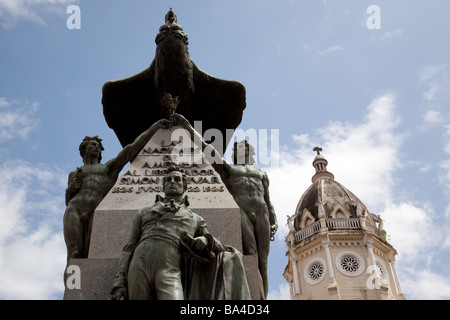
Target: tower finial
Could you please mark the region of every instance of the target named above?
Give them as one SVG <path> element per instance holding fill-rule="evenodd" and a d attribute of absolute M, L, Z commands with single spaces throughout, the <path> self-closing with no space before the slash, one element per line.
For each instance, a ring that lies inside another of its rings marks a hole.
<path fill-rule="evenodd" d="M 313 151 L 317 152 L 317 156 L 315 158 L 313 162 L 313 166 L 316 170 L 315 174 L 312 178 L 312 182 L 314 183 L 317 179 L 322 178 L 328 178 L 333 180 L 335 176 L 331 173 L 327 171 L 327 166 L 328 162 L 323 155 L 319 154 L 323 149 L 317 146 L 313 148 Z"/>
<path fill-rule="evenodd" d="M 320 153 L 323 149 L 320 147 L 317 146 L 313 148 L 313 151 L 316 151 L 318 156 L 319 154 L 320 156 Z"/>

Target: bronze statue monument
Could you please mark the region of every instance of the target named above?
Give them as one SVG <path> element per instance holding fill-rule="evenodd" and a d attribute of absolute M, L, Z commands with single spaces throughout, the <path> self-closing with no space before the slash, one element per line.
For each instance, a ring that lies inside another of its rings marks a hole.
<path fill-rule="evenodd" d="M 188 37 L 177 21 L 175 13 L 170 9 L 165 18 L 165 24 L 161 26 L 155 40 L 157 46 L 154 60 L 148 68 L 133 76 L 119 80 L 108 81 L 104 84 L 102 102 L 105 119 L 109 127 L 113 129 L 123 147 L 130 143 L 153 123 L 166 116 L 167 110 L 161 102 L 162 98 L 167 94 L 177 97 L 179 104 L 177 108 L 177 113 L 184 115 L 193 126 L 195 120 L 202 121 L 202 126 L 204 130 L 215 128 L 221 131 L 223 137 L 227 137 L 226 129 L 236 129 L 242 119 L 243 111 L 246 107 L 245 88 L 240 82 L 221 79 L 212 76 L 199 69 L 190 57 L 188 49 Z M 223 155 L 229 141 L 224 138 L 222 147 L 216 146 Z"/>
<path fill-rule="evenodd" d="M 158 196 L 154 205 L 139 210 L 133 223 L 129 240 L 123 249 L 111 294 L 113 300 L 129 299 L 134 300 L 181 300 L 250 299 L 250 294 L 240 253 L 232 247 L 224 246 L 220 241 L 209 234 L 206 224 L 203 218 L 190 210 L 187 196 L 183 196 L 187 188 L 187 178 L 177 167 L 171 166 L 163 180 L 165 198 Z"/>
<path fill-rule="evenodd" d="M 67 263 L 80 263 L 86 268 L 82 276 L 98 282 L 90 287 L 102 291 L 86 290 L 79 293 L 68 292 L 68 296 L 84 298 L 85 294 L 104 298 L 104 287 L 108 286 L 109 298 L 115 300 L 163 300 L 266 299 L 268 292 L 267 262 L 270 244 L 278 228 L 277 220 L 269 194 L 269 180 L 265 172 L 253 166 L 252 146 L 246 141 L 234 144 L 233 165 L 222 159 L 234 131 L 241 122 L 246 103 L 245 88 L 240 82 L 216 78 L 199 69 L 189 56 L 188 37 L 178 23 L 175 13 L 170 8 L 156 38 L 156 51 L 154 59 L 148 68 L 132 77 L 104 82 L 102 93 L 103 114 L 109 127 L 113 129 L 123 148 L 117 156 L 104 164 L 100 164 L 103 147 L 98 137 L 87 137 L 79 147 L 84 165 L 69 174 L 64 219 L 64 236 L 67 248 Z M 186 129 L 194 136 L 200 136 L 202 158 L 207 147 L 223 161 L 210 164 L 204 161 L 200 164 L 173 163 L 169 153 L 163 152 L 163 142 L 170 138 L 176 125 Z M 222 138 L 206 142 L 194 128 L 196 121 L 201 121 L 202 130 L 215 129 L 222 134 Z M 212 176 L 207 185 L 188 186 L 192 181 L 200 166 L 209 168 L 200 171 Z M 137 169 L 126 173 L 132 181 L 118 179 L 118 175 L 128 162 Z M 218 239 L 208 231 L 206 220 L 214 234 L 224 235 L 225 239 Z M 153 147 L 156 139 L 161 139 L 161 150 Z M 99 281 L 99 275 L 112 278 Z M 190 195 L 192 206 L 190 207 L 186 192 Z M 149 186 L 139 185 L 145 179 Z"/>
<path fill-rule="evenodd" d="M 271 202 L 269 192 L 269 180 L 267 174 L 263 171 L 253 166 L 254 160 L 253 156 L 254 154 L 253 147 L 246 141 L 242 141 L 234 143 L 233 152 L 233 165 L 222 159 L 221 163 L 210 163 L 213 167 L 220 175 L 227 188 L 240 208 L 241 212 L 241 219 L 243 250 L 243 255 L 257 255 L 261 280 L 261 296 L 266 298 L 268 293 L 267 260 L 270 247 L 270 241 L 274 236 L 278 228 L 277 220 L 274 208 Z M 192 141 L 202 141 L 202 150 L 205 150 L 208 145 L 183 116 L 175 113 L 173 117 L 175 124 L 180 125 L 189 131 L 192 136 L 197 135 Z"/>
<path fill-rule="evenodd" d="M 158 130 L 170 124 L 169 120 L 163 119 L 155 123 L 121 151 L 117 156 L 104 164 L 100 163 L 102 158 L 101 153 L 104 149 L 101 142 L 102 140 L 97 137 L 85 137 L 79 148 L 84 165 L 69 174 L 68 181 L 68 186 L 66 190 L 66 208 L 63 219 L 64 238 L 66 243 L 67 251 L 67 262 L 73 258 L 87 258 L 89 249 L 89 244 L 92 225 L 92 217 L 95 209 L 116 182 L 119 174 L 122 169 L 147 142 L 154 133 Z"/>

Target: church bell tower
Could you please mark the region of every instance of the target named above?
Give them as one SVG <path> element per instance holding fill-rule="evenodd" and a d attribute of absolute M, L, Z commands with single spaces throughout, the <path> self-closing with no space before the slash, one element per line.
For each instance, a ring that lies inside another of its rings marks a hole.
<path fill-rule="evenodd" d="M 289 233 L 286 240 L 288 263 L 283 274 L 289 284 L 291 299 L 297 300 L 406 300 L 401 288 L 395 266 L 395 258 L 397 251 L 386 241 L 386 232 L 383 227 L 383 221 L 380 216 L 369 212 L 365 205 L 350 191 L 334 179 L 334 175 L 327 170 L 328 161 L 320 153 L 323 148 L 315 147 L 317 154 L 313 162 L 316 172 L 312 178 L 312 185 L 305 191 L 297 205 L 294 215 L 288 217 Z"/>

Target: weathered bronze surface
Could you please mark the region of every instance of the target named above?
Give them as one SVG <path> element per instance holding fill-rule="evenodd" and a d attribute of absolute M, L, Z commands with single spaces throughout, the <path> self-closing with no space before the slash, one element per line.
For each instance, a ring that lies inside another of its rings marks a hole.
<path fill-rule="evenodd" d="M 214 168 L 220 175 L 224 183 L 238 205 L 241 212 L 241 218 L 243 249 L 243 255 L 258 255 L 259 269 L 261 277 L 261 297 L 267 297 L 268 291 L 267 261 L 270 248 L 270 241 L 274 236 L 278 228 L 276 215 L 270 199 L 269 188 L 269 179 L 266 172 L 253 166 L 254 161 L 253 157 L 254 153 L 253 148 L 247 141 L 243 141 L 234 143 L 233 152 L 233 164 L 228 163 L 225 159 L 211 163 Z M 212 146 L 207 144 L 183 116 L 178 114 L 173 114 L 173 120 L 175 124 L 180 125 L 188 130 L 192 136 L 197 136 L 192 140 L 202 142 L 202 150 L 208 147 L 212 149 Z"/>
<path fill-rule="evenodd" d="M 160 128 L 165 128 L 170 124 L 169 120 L 161 119 L 136 138 L 134 142 L 128 145 L 114 158 L 104 164 L 100 163 L 101 159 L 101 153 L 104 149 L 101 142 L 102 140 L 97 137 L 86 137 L 80 145 L 80 155 L 82 156 L 84 165 L 69 174 L 68 182 L 68 186 L 66 190 L 66 208 L 63 219 L 64 236 L 67 249 L 67 261 L 73 258 L 87 258 L 89 249 L 89 244 L 92 225 L 92 217 L 95 209 L 115 183 L 121 170 Z"/>
<path fill-rule="evenodd" d="M 183 196 L 187 188 L 187 178 L 177 167 L 171 166 L 163 181 L 165 197 L 158 196 L 154 205 L 139 210 L 132 225 L 130 237 L 122 252 L 112 291 L 112 299 L 148 300 L 219 299 L 250 299 L 250 293 L 240 252 L 229 246 L 225 246 L 208 232 L 206 224 L 203 218 L 189 209 L 189 203 L 187 197 Z"/>
<path fill-rule="evenodd" d="M 175 14 L 171 9 L 166 15 L 165 24 L 161 26 L 155 41 L 157 45 L 155 57 L 149 68 L 133 76 L 124 79 L 108 81 L 104 84 L 102 102 L 105 119 L 109 127 L 113 129 L 123 147 L 130 143 L 153 123 L 162 118 L 167 116 L 167 109 L 162 102 L 165 95 L 169 94 L 178 99 L 177 113 L 184 115 L 193 126 L 195 121 L 202 121 L 203 130 L 214 128 L 220 130 L 224 138 L 222 150 L 217 150 L 223 155 L 231 137 L 226 135 L 226 129 L 236 129 L 242 119 L 243 111 L 246 106 L 246 97 L 245 88 L 240 82 L 216 78 L 199 69 L 190 57 L 188 49 L 188 37 L 178 22 Z"/>

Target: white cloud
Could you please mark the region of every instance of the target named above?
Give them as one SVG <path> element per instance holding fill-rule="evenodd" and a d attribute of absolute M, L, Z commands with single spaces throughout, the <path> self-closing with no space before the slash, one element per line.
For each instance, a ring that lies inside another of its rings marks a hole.
<path fill-rule="evenodd" d="M 338 51 L 340 51 L 344 49 L 343 46 L 339 45 L 332 45 L 334 46 L 330 46 L 323 50 L 319 50 L 316 52 L 320 55 L 323 55 L 331 53 Z"/>
<path fill-rule="evenodd" d="M 307 134 L 301 134 L 299 135 L 293 135 L 292 137 L 294 142 L 298 144 L 305 144 L 309 143 L 309 135 Z"/>
<path fill-rule="evenodd" d="M 428 101 L 436 101 L 436 97 L 438 92 L 439 92 L 440 88 L 439 84 L 435 83 L 431 84 L 430 85 L 428 91 L 424 92 L 423 94 L 423 98 Z"/>
<path fill-rule="evenodd" d="M 436 77 L 437 76 L 447 67 L 447 63 L 444 63 L 440 65 L 427 65 L 422 67 L 419 72 L 420 79 L 420 83 L 422 83 Z"/>
<path fill-rule="evenodd" d="M 397 29 L 394 31 L 388 31 L 384 33 L 381 39 L 383 40 L 386 39 L 392 38 L 399 37 L 403 34 L 403 30 L 401 29 Z"/>
<path fill-rule="evenodd" d="M 403 134 L 394 132 L 401 120 L 395 113 L 395 94 L 389 92 L 374 99 L 367 108 L 367 114 L 364 120 L 358 123 L 352 123 L 330 122 L 327 127 L 319 129 L 312 136 L 305 134 L 293 136 L 293 140 L 299 145 L 294 148 L 280 148 L 280 166 L 266 169 L 270 179 L 270 191 L 278 217 L 279 230 L 277 236 L 281 241 L 287 234 L 286 215 L 293 215 L 300 197 L 311 183 L 311 178 L 315 172 L 312 164 L 315 154 L 312 149 L 318 144 L 323 146 L 323 154 L 329 160 L 328 170 L 334 174 L 337 181 L 342 183 L 351 190 L 355 190 L 356 195 L 372 210 L 380 210 L 384 208 L 387 202 L 391 197 L 391 190 L 395 183 L 394 175 L 395 171 L 400 168 L 400 155 L 399 150 L 404 138 Z"/>
<path fill-rule="evenodd" d="M 444 139 L 444 152 L 448 154 L 450 154 L 450 124 L 448 124 L 444 126 L 444 135 L 443 133 Z"/>
<path fill-rule="evenodd" d="M 290 297 L 289 285 L 287 283 L 285 284 L 279 285 L 277 289 L 270 290 L 268 294 L 268 300 L 288 300 L 292 299 Z"/>
<path fill-rule="evenodd" d="M 430 165 L 432 164 L 426 163 L 424 164 L 419 167 L 419 171 L 422 172 L 427 172 L 434 166 Z"/>
<path fill-rule="evenodd" d="M 39 24 L 45 24 L 44 16 L 48 14 L 58 14 L 60 15 L 65 14 L 65 11 L 68 5 L 79 2 L 76 0 L 0 0 L 0 24 L 5 28 L 11 28 L 16 26 L 21 21 L 30 21 Z"/>
<path fill-rule="evenodd" d="M 270 181 L 270 195 L 277 217 L 279 227 L 276 236 L 277 240 L 283 241 L 288 232 L 286 223 L 288 214 L 290 216 L 294 214 L 298 202 L 303 192 L 306 190 L 310 183 L 310 179 L 313 169 L 311 165 L 311 159 L 306 160 L 299 157 L 296 162 L 288 163 L 285 155 L 282 159 L 280 167 L 276 168 L 272 168 L 267 170 Z"/>
<path fill-rule="evenodd" d="M 404 292 L 411 292 L 407 297 L 408 299 L 431 300 L 447 300 L 450 296 L 450 279 L 446 277 L 431 271 L 428 269 L 419 270 L 415 269 L 410 269 L 405 272 L 407 276 L 401 279 L 401 286 Z"/>
<path fill-rule="evenodd" d="M 0 278 L 2 285 L 0 292 L 1 299 L 22 299 L 29 300 L 61 299 L 64 288 L 63 280 L 63 276 L 65 264 L 65 252 L 64 241 L 62 233 L 57 233 L 45 226 L 41 226 L 38 230 L 32 232 L 28 235 L 23 235 L 12 238 L 8 242 L 8 246 L 2 250 L 1 257 L 4 262 L 0 266 L 1 273 Z"/>
<path fill-rule="evenodd" d="M 431 126 L 435 126 L 442 125 L 444 122 L 445 121 L 443 116 L 441 112 L 440 111 L 432 110 L 427 110 L 424 115 L 424 120 L 425 124 Z"/>
<path fill-rule="evenodd" d="M 60 299 L 64 288 L 63 277 L 65 262 L 65 247 L 62 232 L 62 217 L 64 210 L 64 198 L 63 194 L 66 181 L 66 174 L 59 169 L 48 166 L 36 165 L 20 160 L 10 160 L 0 165 L 0 174 L 2 181 L 0 188 L 0 248 L 0 299 Z"/>
<path fill-rule="evenodd" d="M 442 99 L 450 97 L 450 91 L 449 87 L 450 83 L 450 78 L 448 72 L 448 63 L 443 63 L 439 65 L 427 65 L 422 67 L 419 71 L 419 85 L 423 86 L 427 89 L 422 95 L 424 99 L 428 102 L 436 103 L 437 102 L 442 101 Z"/>
<path fill-rule="evenodd" d="M 442 229 L 438 228 L 433 221 L 433 210 L 428 206 L 421 204 L 422 207 L 412 202 L 402 202 L 398 203 L 388 203 L 386 207 L 380 214 L 385 221 L 384 225 L 388 233 L 389 241 L 396 249 L 399 254 L 397 259 L 409 264 L 422 260 L 433 251 L 429 249 L 435 246 L 437 242 L 441 242 L 444 236 Z"/>
<path fill-rule="evenodd" d="M 364 120 L 357 124 L 330 123 L 329 127 L 318 130 L 324 140 L 324 153 L 330 163 L 328 167 L 338 180 L 351 190 L 357 190 L 357 196 L 374 212 L 380 210 L 391 196 L 391 189 L 395 183 L 394 177 L 396 170 L 401 169 L 400 152 L 400 147 L 405 137 L 405 133 L 397 133 L 396 129 L 400 123 L 400 119 L 396 114 L 395 110 L 396 106 L 395 101 L 396 97 L 394 93 L 389 92 L 374 99 L 367 108 L 367 113 Z"/>
<path fill-rule="evenodd" d="M 439 162 L 439 166 L 442 170 L 441 169 L 441 173 L 438 177 L 440 185 L 444 187 L 444 191 L 449 195 L 450 195 L 450 159 L 446 159 Z"/>
<path fill-rule="evenodd" d="M 352 123 L 330 122 L 327 127 L 316 130 L 314 137 L 304 134 L 293 136 L 293 140 L 299 145 L 294 149 L 280 148 L 280 166 L 275 168 L 267 168 L 270 180 L 270 191 L 278 217 L 279 227 L 278 237 L 282 238 L 287 235 L 286 216 L 294 214 L 298 202 L 302 194 L 311 183 L 311 178 L 315 172 L 312 164 L 315 154 L 312 150 L 314 146 L 321 143 L 323 148 L 323 153 L 329 162 L 328 170 L 334 174 L 337 180 L 351 190 L 357 190 L 357 194 L 366 205 L 373 210 L 382 209 L 390 196 L 389 192 L 395 183 L 393 175 L 400 166 L 399 148 L 404 138 L 403 134 L 394 133 L 396 128 L 401 121 L 395 113 L 395 94 L 387 93 L 374 99 L 367 108 L 367 114 L 364 121 L 356 124 Z"/>
<path fill-rule="evenodd" d="M 419 85 L 424 87 L 425 91 L 421 94 L 427 105 L 423 118 L 424 120 L 424 125 L 423 129 L 431 128 L 435 129 L 442 130 L 443 142 L 444 140 L 443 149 L 445 153 L 450 154 L 450 125 L 446 124 L 450 115 L 446 106 L 450 103 L 450 79 L 448 63 L 443 63 L 439 65 L 428 65 L 421 68 L 419 72 Z M 443 178 L 440 176 L 439 178 L 442 184 Z M 447 177 L 447 185 L 450 181 Z M 441 168 L 443 164 L 441 161 Z"/>
<path fill-rule="evenodd" d="M 9 140 L 17 138 L 23 139 L 27 137 L 31 131 L 37 127 L 40 121 L 34 116 L 39 106 L 39 103 L 30 103 L 26 101 L 10 100 L 0 96 L 0 143 Z"/>

